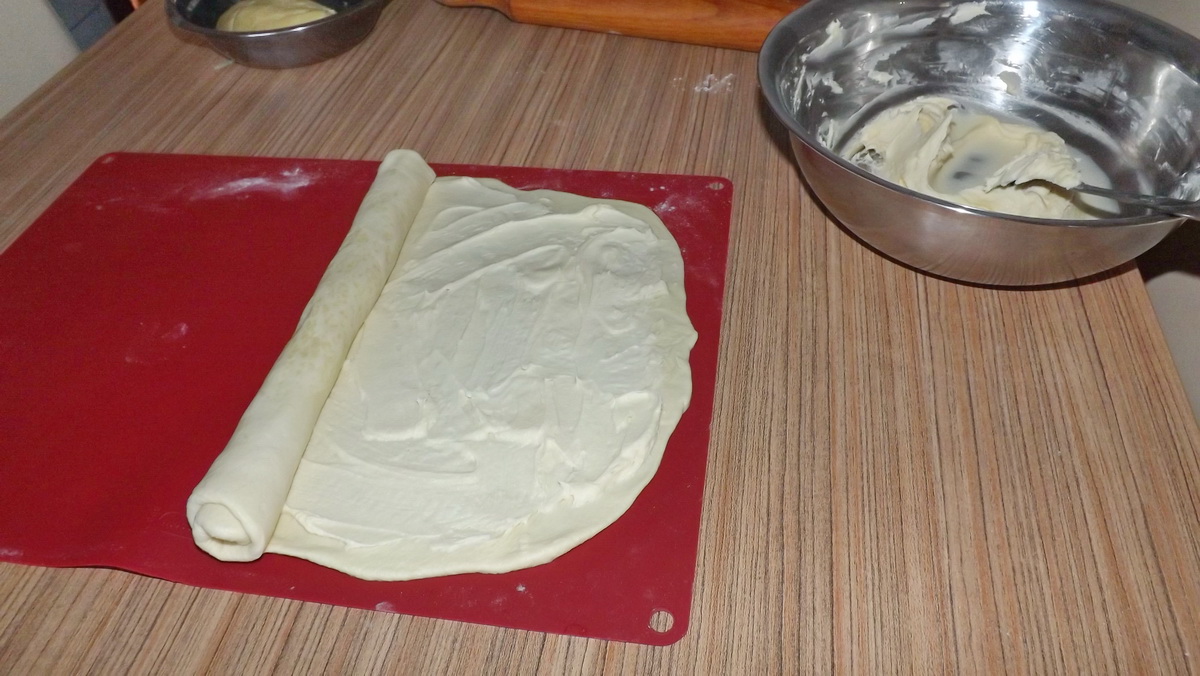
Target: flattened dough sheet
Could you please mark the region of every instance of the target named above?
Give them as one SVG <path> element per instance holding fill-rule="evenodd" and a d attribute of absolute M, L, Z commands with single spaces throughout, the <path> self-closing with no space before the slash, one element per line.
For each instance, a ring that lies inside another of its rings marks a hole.
<path fill-rule="evenodd" d="M 518 191 L 496 181 L 436 178 L 417 153 L 395 150 L 384 161 L 341 248 L 327 269 L 297 328 L 221 454 L 188 500 L 187 513 L 197 545 L 219 560 L 251 561 L 268 552 L 297 556 L 367 579 L 401 580 L 469 572 L 503 572 L 545 563 L 583 542 L 619 518 L 651 479 L 692 392 L 688 355 L 697 337 L 685 310 L 682 257 L 676 242 L 656 215 L 644 206 L 550 191 Z"/>

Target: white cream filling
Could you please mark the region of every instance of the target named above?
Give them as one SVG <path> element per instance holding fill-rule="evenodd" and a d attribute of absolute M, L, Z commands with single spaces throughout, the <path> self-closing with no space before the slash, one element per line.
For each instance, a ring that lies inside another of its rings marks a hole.
<path fill-rule="evenodd" d="M 993 116 L 969 111 L 951 99 L 929 96 L 915 99 L 882 112 L 862 129 L 843 152 L 843 156 L 891 182 L 946 201 L 997 212 L 1041 218 L 1093 218 L 1076 204 L 1069 189 L 1081 183 L 1081 163 L 1059 135 L 1027 124 L 1002 121 Z"/>
<path fill-rule="evenodd" d="M 438 179 L 428 192 L 391 277 L 352 346 L 302 458 L 268 551 L 296 555 L 370 579 L 406 579 L 464 572 L 500 572 L 547 562 L 595 534 L 621 515 L 655 473 L 668 438 L 691 397 L 688 354 L 696 336 L 684 309 L 683 266 L 678 247 L 659 220 L 645 207 L 546 191 L 520 192 L 493 180 Z"/>

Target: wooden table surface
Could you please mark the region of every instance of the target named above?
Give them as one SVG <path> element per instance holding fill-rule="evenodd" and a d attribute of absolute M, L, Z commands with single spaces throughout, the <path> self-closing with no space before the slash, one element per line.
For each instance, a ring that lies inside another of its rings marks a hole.
<path fill-rule="evenodd" d="M 169 32 L 160 0 L 151 1 L 0 123 L 0 247 L 9 244 L 97 156 L 114 150 L 377 159 L 394 147 L 412 147 L 434 162 L 723 175 L 736 184 L 726 304 L 691 630 L 678 644 L 663 648 L 571 638 L 199 589 L 117 571 L 0 565 L 0 669 L 11 673 L 341 671 L 579 673 L 597 671 L 756 673 L 811 671 L 1193 673 L 1200 670 L 1200 436 L 1135 267 L 1087 283 L 1032 291 L 981 288 L 932 279 L 882 259 L 839 230 L 802 186 L 779 125 L 770 120 L 756 87 L 755 54 L 516 24 L 487 9 L 448 9 L 429 0 L 394 0 L 369 40 L 348 54 L 313 67 L 275 72 L 242 68 Z"/>

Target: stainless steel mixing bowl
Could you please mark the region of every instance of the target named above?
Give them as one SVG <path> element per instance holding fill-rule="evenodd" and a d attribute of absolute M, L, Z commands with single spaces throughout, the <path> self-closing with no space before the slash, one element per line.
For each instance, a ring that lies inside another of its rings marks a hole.
<path fill-rule="evenodd" d="M 1096 220 L 1045 220 L 1000 214 L 956 205 L 894 185 L 839 157 L 838 150 L 877 112 L 919 96 L 936 94 L 958 99 L 971 107 L 1022 118 L 1057 133 L 1098 165 L 1116 188 L 1188 199 L 1200 199 L 1200 41 L 1145 15 L 1101 0 L 989 0 L 963 3 L 934 0 L 813 0 L 781 21 L 768 36 L 759 55 L 760 86 L 771 109 L 787 128 L 801 172 L 815 195 L 848 230 L 881 253 L 923 271 L 957 280 L 996 285 L 1040 285 L 1085 277 L 1125 263 L 1156 244 L 1184 221 L 1180 218 L 1129 210 Z"/>
<path fill-rule="evenodd" d="M 319 0 L 322 4 L 337 10 L 335 14 L 320 20 L 288 28 L 251 32 L 232 32 L 215 29 L 217 18 L 237 0 L 166 0 L 166 10 L 171 23 L 185 34 L 193 36 L 227 58 L 247 66 L 278 69 L 308 65 L 337 56 L 361 42 L 373 29 L 388 0 Z"/>

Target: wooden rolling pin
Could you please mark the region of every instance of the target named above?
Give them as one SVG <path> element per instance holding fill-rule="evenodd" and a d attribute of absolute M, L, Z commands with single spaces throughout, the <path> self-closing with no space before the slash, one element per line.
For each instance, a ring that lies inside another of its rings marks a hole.
<path fill-rule="evenodd" d="M 447 6 L 487 7 L 500 11 L 513 21 L 550 26 L 579 29 L 750 51 L 758 51 L 767 34 L 779 20 L 802 4 L 805 0 L 437 0 Z"/>

